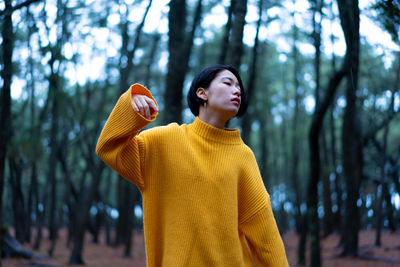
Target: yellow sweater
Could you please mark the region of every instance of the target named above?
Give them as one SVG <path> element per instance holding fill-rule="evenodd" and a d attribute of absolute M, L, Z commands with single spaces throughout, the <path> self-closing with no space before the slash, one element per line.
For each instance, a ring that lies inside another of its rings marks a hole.
<path fill-rule="evenodd" d="M 279 234 L 272 211 L 269 198 L 262 181 L 255 158 L 251 150 L 242 142 L 239 130 L 224 130 L 213 127 L 203 122 L 197 117 L 192 124 L 179 126 L 175 123 L 138 132 L 156 118 L 157 113 L 153 113 L 151 121 L 146 119 L 134 110 L 131 99 L 133 93 L 146 95 L 153 98 L 150 92 L 140 84 L 135 84 L 121 96 L 108 119 L 98 141 L 96 152 L 107 164 L 121 175 L 138 186 L 141 191 L 143 199 L 144 228 L 147 266 L 164 266 L 168 267 L 189 266 L 236 266 L 254 266 L 253 261 L 259 266 L 270 266 L 283 267 L 288 265 L 282 240 Z"/>

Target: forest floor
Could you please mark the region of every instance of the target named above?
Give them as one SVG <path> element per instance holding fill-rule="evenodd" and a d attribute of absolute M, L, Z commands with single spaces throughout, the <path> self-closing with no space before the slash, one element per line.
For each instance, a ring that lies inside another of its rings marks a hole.
<path fill-rule="evenodd" d="M 389 267 L 400 266 L 400 235 L 397 233 L 391 233 L 387 231 L 382 232 L 382 246 L 378 247 L 374 246 L 375 236 L 375 230 L 360 231 L 359 246 L 360 257 L 354 258 L 347 258 L 339 257 L 341 250 L 337 245 L 340 238 L 339 234 L 334 234 L 322 240 L 322 258 L 324 267 L 370 267 L 374 266 L 385 267 Z M 83 256 L 87 266 L 100 267 L 112 266 L 127 267 L 145 267 L 145 261 L 144 240 L 142 231 L 135 231 L 134 235 L 133 258 L 123 258 L 123 246 L 115 248 L 105 245 L 104 235 L 101 236 L 99 244 L 92 243 L 88 234 L 87 236 Z M 17 266 L 44 266 L 48 267 L 65 266 L 73 266 L 67 264 L 70 255 L 70 251 L 66 246 L 66 231 L 62 230 L 59 234 L 60 238 L 57 243 L 54 258 L 50 259 L 1 259 L 2 267 Z M 284 235 L 284 241 L 290 266 L 292 267 L 296 266 L 298 237 L 292 230 Z M 44 238 L 41 246 L 41 250 L 36 252 L 39 255 L 46 255 L 46 252 L 49 247 L 49 241 Z M 31 249 L 31 245 L 25 245 L 26 249 Z"/>

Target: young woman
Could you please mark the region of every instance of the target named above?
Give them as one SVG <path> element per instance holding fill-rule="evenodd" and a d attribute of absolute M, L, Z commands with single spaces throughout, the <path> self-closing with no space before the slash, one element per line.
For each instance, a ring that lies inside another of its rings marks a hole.
<path fill-rule="evenodd" d="M 226 123 L 232 118 L 245 112 L 246 106 L 246 97 L 240 76 L 236 69 L 228 65 L 214 65 L 203 70 L 193 79 L 188 96 L 188 103 L 191 110 L 196 117 L 193 123 L 179 125 L 175 123 L 145 130 L 138 134 L 141 129 L 156 119 L 158 112 L 157 103 L 149 91 L 139 84 L 134 84 L 120 98 L 108 119 L 98 141 L 96 152 L 107 164 L 121 175 L 138 186 L 141 191 L 143 199 L 143 215 L 147 266 L 255 266 L 288 266 L 284 247 L 272 211 L 269 196 L 263 184 L 253 152 L 242 141 L 239 130 L 225 128 Z"/>

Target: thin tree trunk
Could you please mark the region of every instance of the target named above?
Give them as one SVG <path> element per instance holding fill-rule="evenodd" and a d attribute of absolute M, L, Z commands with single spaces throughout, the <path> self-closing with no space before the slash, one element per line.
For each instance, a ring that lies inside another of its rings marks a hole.
<path fill-rule="evenodd" d="M 328 156 L 328 152 L 326 132 L 328 132 L 322 129 L 321 142 L 322 140 L 322 149 L 323 153 L 322 158 L 324 167 L 322 170 L 322 180 L 323 190 L 322 194 L 324 211 L 323 224 L 323 236 L 326 237 L 333 233 L 335 223 L 332 211 L 332 201 L 331 197 L 332 193 L 331 189 L 330 172 Z"/>
<path fill-rule="evenodd" d="M 320 159 L 319 136 L 322 128 L 323 120 L 326 112 L 333 99 L 338 86 L 343 77 L 348 73 L 349 65 L 353 50 L 348 45 L 346 52 L 346 56 L 340 71 L 335 73 L 330 80 L 324 97 L 316 107 L 313 115 L 309 133 L 310 159 L 310 178 L 308 186 L 307 201 L 308 219 L 309 229 L 311 237 L 311 266 L 321 266 L 320 250 L 319 227 L 319 222 L 317 208 L 318 210 L 318 183 L 320 175 L 320 168 L 321 170 Z M 347 22 L 348 17 L 343 17 L 344 22 Z"/>
<path fill-rule="evenodd" d="M 387 123 L 384 129 L 384 132 L 382 138 L 382 147 L 380 153 L 381 162 L 381 166 L 380 181 L 377 187 L 377 198 L 376 221 L 376 233 L 375 246 L 381 246 L 381 232 L 383 217 L 383 203 L 385 198 L 388 193 L 386 175 L 387 163 L 388 165 L 387 156 L 387 146 L 389 131 L 389 123 Z M 392 97 L 389 109 L 390 113 L 394 112 L 394 105 L 395 99 L 394 95 L 395 91 L 392 91 Z"/>
<path fill-rule="evenodd" d="M 339 230 L 341 230 L 342 222 L 342 193 L 339 173 L 337 171 L 337 164 L 336 141 L 336 136 L 335 132 L 336 132 L 334 115 L 333 114 L 335 101 L 334 100 L 329 113 L 330 116 L 329 120 L 330 124 L 331 156 L 332 166 L 332 170 L 334 174 L 335 179 L 334 181 L 334 185 L 335 189 L 334 190 L 336 193 L 336 203 L 337 207 L 336 211 L 334 215 L 335 221 L 335 228 Z"/>
<path fill-rule="evenodd" d="M 243 35 L 245 23 L 246 23 L 245 18 L 247 11 L 247 0 L 235 0 L 235 3 L 233 13 L 232 31 L 230 40 L 229 44 L 230 44 L 228 51 L 228 59 L 227 63 L 232 65 L 239 69 L 241 64 L 241 61 L 243 53 Z"/>
<path fill-rule="evenodd" d="M 7 149 L 8 144 L 11 137 L 11 86 L 13 70 L 12 60 L 13 48 L 13 41 L 14 35 L 13 35 L 12 12 L 12 0 L 5 0 L 5 6 L 2 25 L 2 51 L 3 67 L 1 74 L 3 81 L 3 87 L 1 91 L 0 137 L 0 225 L 3 225 L 3 192 L 5 176 L 5 168 Z"/>
<path fill-rule="evenodd" d="M 124 91 L 128 89 L 129 85 L 129 77 L 132 71 L 133 67 L 133 61 L 136 51 L 139 46 L 140 39 L 145 22 L 149 11 L 152 4 L 152 0 L 149 0 L 147 7 L 143 16 L 141 22 L 137 27 L 135 33 L 135 38 L 133 42 L 132 46 L 130 46 L 131 38 L 129 37 L 128 28 L 129 28 L 128 21 L 124 22 L 122 34 L 123 41 L 123 45 L 121 48 L 121 59 L 126 57 L 126 65 L 120 61 L 121 70 L 120 71 L 120 90 L 119 95 L 121 95 Z"/>
<path fill-rule="evenodd" d="M 22 160 L 16 156 L 10 156 L 8 161 L 9 163 L 10 180 L 12 196 L 12 203 L 14 219 L 15 238 L 22 244 L 26 242 L 26 231 L 25 233 L 26 228 L 24 224 L 26 220 L 25 207 L 24 202 L 24 198 L 22 190 Z"/>
<path fill-rule="evenodd" d="M 295 216 L 296 224 L 296 228 L 297 232 L 300 232 L 301 226 L 301 214 L 300 207 L 301 203 L 298 179 L 299 149 L 298 133 L 297 128 L 299 117 L 300 93 L 299 95 L 300 80 L 299 82 L 300 70 L 299 57 L 298 50 L 296 45 L 298 38 L 298 28 L 294 23 L 293 28 L 293 45 L 292 50 L 294 63 L 293 76 L 293 83 L 295 95 L 294 98 L 295 104 L 293 113 L 293 117 L 291 131 L 291 148 L 292 154 L 291 152 L 292 159 L 291 157 L 290 175 L 292 184 L 295 191 L 296 207 L 298 207 L 297 212 Z M 294 17 L 294 14 L 291 15 Z"/>
<path fill-rule="evenodd" d="M 261 25 L 262 20 L 263 4 L 263 0 L 259 0 L 258 4 L 259 14 L 259 18 L 257 22 L 256 30 L 256 34 L 254 40 L 254 45 L 252 49 L 252 55 L 247 85 L 247 97 L 249 104 L 253 98 L 256 89 L 257 69 L 257 65 L 261 47 L 259 45 L 259 33 Z M 248 112 L 244 114 L 242 121 L 242 138 L 245 143 L 249 145 L 250 143 L 250 134 L 251 130 L 252 118 L 251 109 L 248 109 Z"/>
<path fill-rule="evenodd" d="M 233 12 L 236 1 L 237 0 L 231 0 L 230 3 L 230 5 L 228 11 L 228 17 L 226 25 L 225 24 L 224 36 L 221 42 L 221 47 L 219 59 L 219 63 L 221 64 L 225 64 L 227 53 L 229 47 L 229 43 L 230 35 L 232 24 L 232 20 Z"/>
<path fill-rule="evenodd" d="M 387 182 L 383 184 L 383 192 L 385 199 L 386 207 L 386 211 L 388 220 L 389 228 L 392 233 L 395 233 L 396 231 L 396 224 L 394 216 L 394 208 L 391 202 L 391 195 L 388 189 L 388 181 L 385 181 Z"/>
<path fill-rule="evenodd" d="M 57 156 L 58 143 L 57 138 L 59 125 L 58 127 L 58 85 L 57 78 L 53 74 L 50 82 L 50 86 L 49 90 L 53 91 L 53 100 L 51 121 L 50 140 L 49 168 L 48 175 L 48 179 L 50 184 L 50 188 L 49 219 L 49 228 L 51 244 L 48 253 L 51 258 L 54 252 L 55 242 L 57 238 L 57 220 L 56 222 L 57 214 L 57 182 L 56 178 Z"/>
<path fill-rule="evenodd" d="M 149 58 L 147 63 L 146 66 L 146 70 L 145 75 L 144 84 L 150 88 L 151 88 L 150 83 L 151 79 L 151 75 L 152 71 L 151 72 L 152 64 L 153 66 L 155 60 L 155 56 L 159 46 L 160 38 L 161 40 L 161 35 L 157 33 L 154 33 L 153 38 L 152 46 L 150 52 Z"/>

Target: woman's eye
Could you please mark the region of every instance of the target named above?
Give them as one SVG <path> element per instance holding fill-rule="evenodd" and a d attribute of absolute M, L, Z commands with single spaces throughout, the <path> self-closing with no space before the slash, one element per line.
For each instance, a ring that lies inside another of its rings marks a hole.
<path fill-rule="evenodd" d="M 223 83 L 229 86 L 232 85 L 228 82 L 225 82 Z"/>

